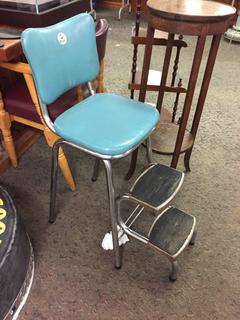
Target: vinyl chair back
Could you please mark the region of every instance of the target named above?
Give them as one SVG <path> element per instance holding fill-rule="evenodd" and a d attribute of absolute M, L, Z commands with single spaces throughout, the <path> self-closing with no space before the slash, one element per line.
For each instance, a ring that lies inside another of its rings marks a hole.
<path fill-rule="evenodd" d="M 50 27 L 43 28 L 29 29 L 25 30 L 22 35 L 22 43 L 24 53 L 30 65 L 41 102 L 45 104 L 49 104 L 55 101 L 63 93 L 76 86 L 96 79 L 99 71 L 98 52 L 97 54 L 95 27 L 94 22 L 91 16 L 87 14 L 81 14 Z"/>

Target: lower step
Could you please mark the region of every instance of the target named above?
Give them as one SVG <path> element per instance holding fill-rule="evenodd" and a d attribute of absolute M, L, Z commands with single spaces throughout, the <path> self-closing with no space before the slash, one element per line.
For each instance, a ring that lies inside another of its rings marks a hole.
<path fill-rule="evenodd" d="M 153 246 L 157 249 L 166 254 L 169 258 L 175 259 L 191 241 L 194 231 L 196 222 L 196 218 L 178 209 L 173 207 L 169 207 L 158 216 L 155 220 L 149 232 L 149 244 Z"/>

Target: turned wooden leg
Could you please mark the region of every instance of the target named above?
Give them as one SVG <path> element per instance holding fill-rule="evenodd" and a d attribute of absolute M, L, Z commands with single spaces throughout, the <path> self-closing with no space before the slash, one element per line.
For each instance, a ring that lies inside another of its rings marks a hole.
<path fill-rule="evenodd" d="M 9 114 L 5 111 L 1 93 L 0 91 L 0 127 L 2 132 L 5 148 L 8 154 L 10 160 L 13 166 L 16 167 L 17 165 L 17 159 L 15 147 L 13 139 L 11 133 L 11 122 Z"/>
<path fill-rule="evenodd" d="M 98 92 L 101 93 L 107 92 L 107 90 L 104 84 L 104 62 L 103 58 L 100 62 L 99 72 L 98 79 Z"/>
<path fill-rule="evenodd" d="M 187 172 L 191 172 L 190 165 L 190 159 L 192 151 L 192 147 L 191 149 L 187 150 L 184 156 L 184 161 L 185 171 Z"/>
<path fill-rule="evenodd" d="M 59 154 L 58 159 L 60 168 L 67 183 L 71 190 L 74 191 L 76 188 L 76 186 L 70 169 L 66 158 L 62 148 L 59 148 Z M 45 128 L 44 133 L 44 135 L 47 141 L 48 145 L 52 148 L 55 142 L 56 141 L 60 138 L 52 132 L 47 128 Z"/>
<path fill-rule="evenodd" d="M 76 190 L 75 182 L 74 182 L 71 171 L 69 167 L 68 162 L 66 158 L 62 148 L 59 148 L 59 151 L 58 162 L 64 177 L 67 183 L 72 191 Z"/>
<path fill-rule="evenodd" d="M 81 85 L 80 84 L 77 88 L 77 98 L 78 102 L 82 101 L 84 98 L 83 86 Z"/>

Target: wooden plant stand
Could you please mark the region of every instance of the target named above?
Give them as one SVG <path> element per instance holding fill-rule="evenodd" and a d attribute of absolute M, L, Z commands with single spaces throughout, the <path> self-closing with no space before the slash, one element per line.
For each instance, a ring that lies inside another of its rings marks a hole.
<path fill-rule="evenodd" d="M 171 167 L 176 168 L 178 163 L 179 157 L 181 152 L 185 152 L 184 163 L 186 171 L 190 171 L 190 160 L 207 93 L 222 34 L 236 21 L 236 9 L 231 6 L 208 0 L 204 1 L 198 0 L 194 2 L 194 7 L 190 5 L 192 0 L 150 0 L 147 2 L 148 14 L 148 25 L 142 75 L 141 79 L 139 100 L 144 102 L 148 88 L 148 78 L 151 59 L 152 49 L 155 39 L 155 31 L 159 30 L 167 33 L 166 48 L 162 71 L 161 81 L 158 92 L 158 97 L 156 105 L 160 113 L 162 112 L 164 94 L 168 89 L 167 80 L 169 69 L 176 34 L 188 35 L 197 37 L 197 41 L 184 102 L 179 124 L 177 127 L 174 123 L 165 128 L 160 124 L 160 131 L 155 131 L 152 136 L 153 142 L 165 150 L 166 154 L 170 153 L 167 146 L 165 148 L 164 143 L 166 140 L 168 146 L 173 147 L 173 154 L 171 163 Z M 194 95 L 200 67 L 202 60 L 205 44 L 207 37 L 212 37 L 212 40 L 204 73 L 202 82 L 191 126 L 190 133 L 186 136 L 186 129 Z"/>

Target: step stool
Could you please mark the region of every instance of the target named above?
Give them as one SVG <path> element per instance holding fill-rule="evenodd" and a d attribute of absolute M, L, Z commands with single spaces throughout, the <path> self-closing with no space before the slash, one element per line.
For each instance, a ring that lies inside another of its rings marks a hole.
<path fill-rule="evenodd" d="M 196 218 L 174 207 L 166 207 L 178 192 L 184 180 L 184 173 L 172 168 L 159 164 L 153 164 L 148 169 L 143 172 L 133 185 L 129 193 L 122 196 L 117 200 L 118 214 L 118 222 L 126 234 L 156 249 L 167 257 L 171 263 L 172 268 L 170 274 L 169 279 L 174 282 L 177 278 L 177 274 L 178 264 L 176 260 L 180 253 L 190 244 L 194 244 L 196 233 L 195 227 L 196 223 Z M 151 226 L 147 236 L 144 235 L 131 228 L 136 221 L 141 215 L 145 208 L 153 210 L 157 215 Z M 123 201 L 133 202 L 137 205 L 124 223 L 121 215 L 121 205 Z"/>

